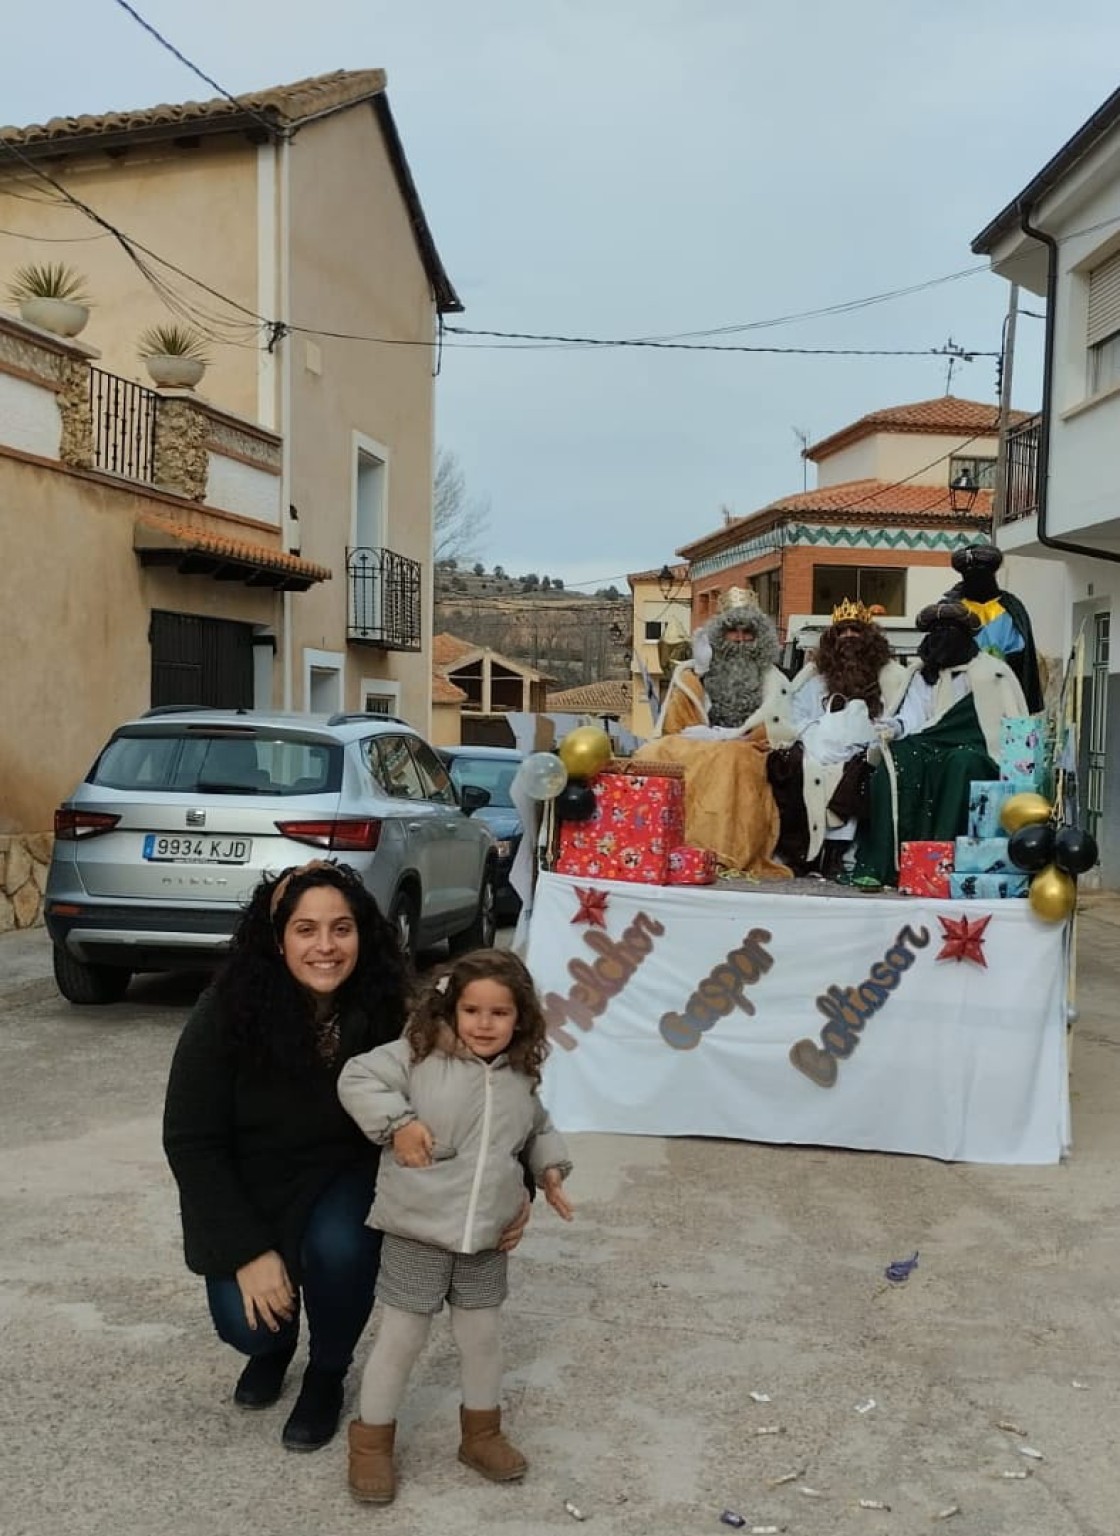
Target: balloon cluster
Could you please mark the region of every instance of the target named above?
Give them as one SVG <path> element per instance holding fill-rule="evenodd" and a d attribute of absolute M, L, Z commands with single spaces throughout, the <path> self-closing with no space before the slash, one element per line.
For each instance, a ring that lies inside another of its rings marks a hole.
<path fill-rule="evenodd" d="M 587 781 L 611 761 L 613 751 L 609 735 L 601 727 L 583 726 L 568 733 L 560 744 L 559 755 L 568 773 L 569 782 L 555 805 L 559 820 L 586 821 L 595 815 L 596 801 L 594 793 Z"/>
<path fill-rule="evenodd" d="M 594 793 L 585 781 L 607 765 L 613 755 L 610 739 L 605 730 L 587 725 L 573 730 L 563 739 L 558 752 L 537 752 L 525 757 L 518 771 L 518 777 L 526 793 L 533 799 L 544 802 L 554 801 L 558 819 L 584 822 L 594 815 L 596 804 Z"/>
<path fill-rule="evenodd" d="M 1098 857 L 1097 843 L 1088 832 L 1071 825 L 1056 828 L 1052 821 L 1052 805 L 1041 795 L 1025 791 L 1009 798 L 1002 807 L 1000 822 L 1009 835 L 1008 854 L 1015 867 L 1031 874 L 1029 901 L 1034 912 L 1046 921 L 1060 922 L 1072 915 L 1076 902 L 1076 877 L 1092 868 Z"/>

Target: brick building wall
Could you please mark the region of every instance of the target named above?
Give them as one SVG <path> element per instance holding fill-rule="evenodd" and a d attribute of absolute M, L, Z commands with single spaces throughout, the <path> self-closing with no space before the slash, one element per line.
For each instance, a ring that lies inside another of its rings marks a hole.
<path fill-rule="evenodd" d="M 717 609 L 721 596 L 734 586 L 760 588 L 760 578 L 770 571 L 778 573 L 780 584 L 780 604 L 777 616 L 780 638 L 785 639 L 790 615 L 813 613 L 813 575 L 816 565 L 849 566 L 856 568 L 940 568 L 944 570 L 946 589 L 958 579 L 950 566 L 950 550 L 839 548 L 828 546 L 793 545 L 783 549 L 778 559 L 772 551 L 724 569 L 710 576 L 693 580 L 693 625 L 703 624 Z"/>

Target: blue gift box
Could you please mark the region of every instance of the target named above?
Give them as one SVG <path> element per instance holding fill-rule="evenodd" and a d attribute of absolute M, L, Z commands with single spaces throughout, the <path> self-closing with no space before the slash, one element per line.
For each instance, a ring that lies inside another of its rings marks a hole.
<path fill-rule="evenodd" d="M 954 872 L 950 877 L 950 897 L 956 900 L 1026 898 L 1029 890 L 1029 876 L 1024 873 L 966 873 Z"/>
<path fill-rule="evenodd" d="M 1006 717 L 1001 721 L 999 767 L 1001 779 L 1007 781 L 1026 781 L 1032 790 L 1046 794 L 1049 784 L 1049 760 L 1050 756 L 1045 714 L 1020 717 Z"/>
<path fill-rule="evenodd" d="M 1036 792 L 1036 786 L 1031 779 L 973 781 L 970 785 L 967 834 L 970 839 L 997 838 L 1004 835 L 1000 817 L 1004 803 L 1014 795 L 1025 792 Z"/>
<path fill-rule="evenodd" d="M 955 842 L 954 869 L 959 874 L 1019 874 L 1008 854 L 1008 837 L 1003 837 L 980 838 L 958 837 Z"/>

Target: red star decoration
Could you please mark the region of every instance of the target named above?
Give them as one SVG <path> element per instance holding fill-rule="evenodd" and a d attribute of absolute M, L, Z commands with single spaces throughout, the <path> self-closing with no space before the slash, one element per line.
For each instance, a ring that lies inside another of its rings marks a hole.
<path fill-rule="evenodd" d="M 575 893 L 579 904 L 577 912 L 571 920 L 572 924 L 583 922 L 605 929 L 605 912 L 608 900 L 607 894 L 592 888 L 583 889 L 577 888 Z"/>
<path fill-rule="evenodd" d="M 940 960 L 971 961 L 984 968 L 988 966 L 983 951 L 985 931 L 991 919 L 991 914 L 971 921 L 966 915 L 956 920 L 938 916 L 942 927 L 944 943 L 936 958 Z"/>

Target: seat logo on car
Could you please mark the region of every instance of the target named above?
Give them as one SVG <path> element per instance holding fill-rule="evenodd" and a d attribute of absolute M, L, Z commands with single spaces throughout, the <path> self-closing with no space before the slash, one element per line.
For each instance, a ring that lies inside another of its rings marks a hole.
<path fill-rule="evenodd" d="M 206 813 L 204 809 L 198 808 L 192 808 L 187 810 L 186 815 L 186 825 L 189 827 L 204 827 L 206 823 Z"/>

